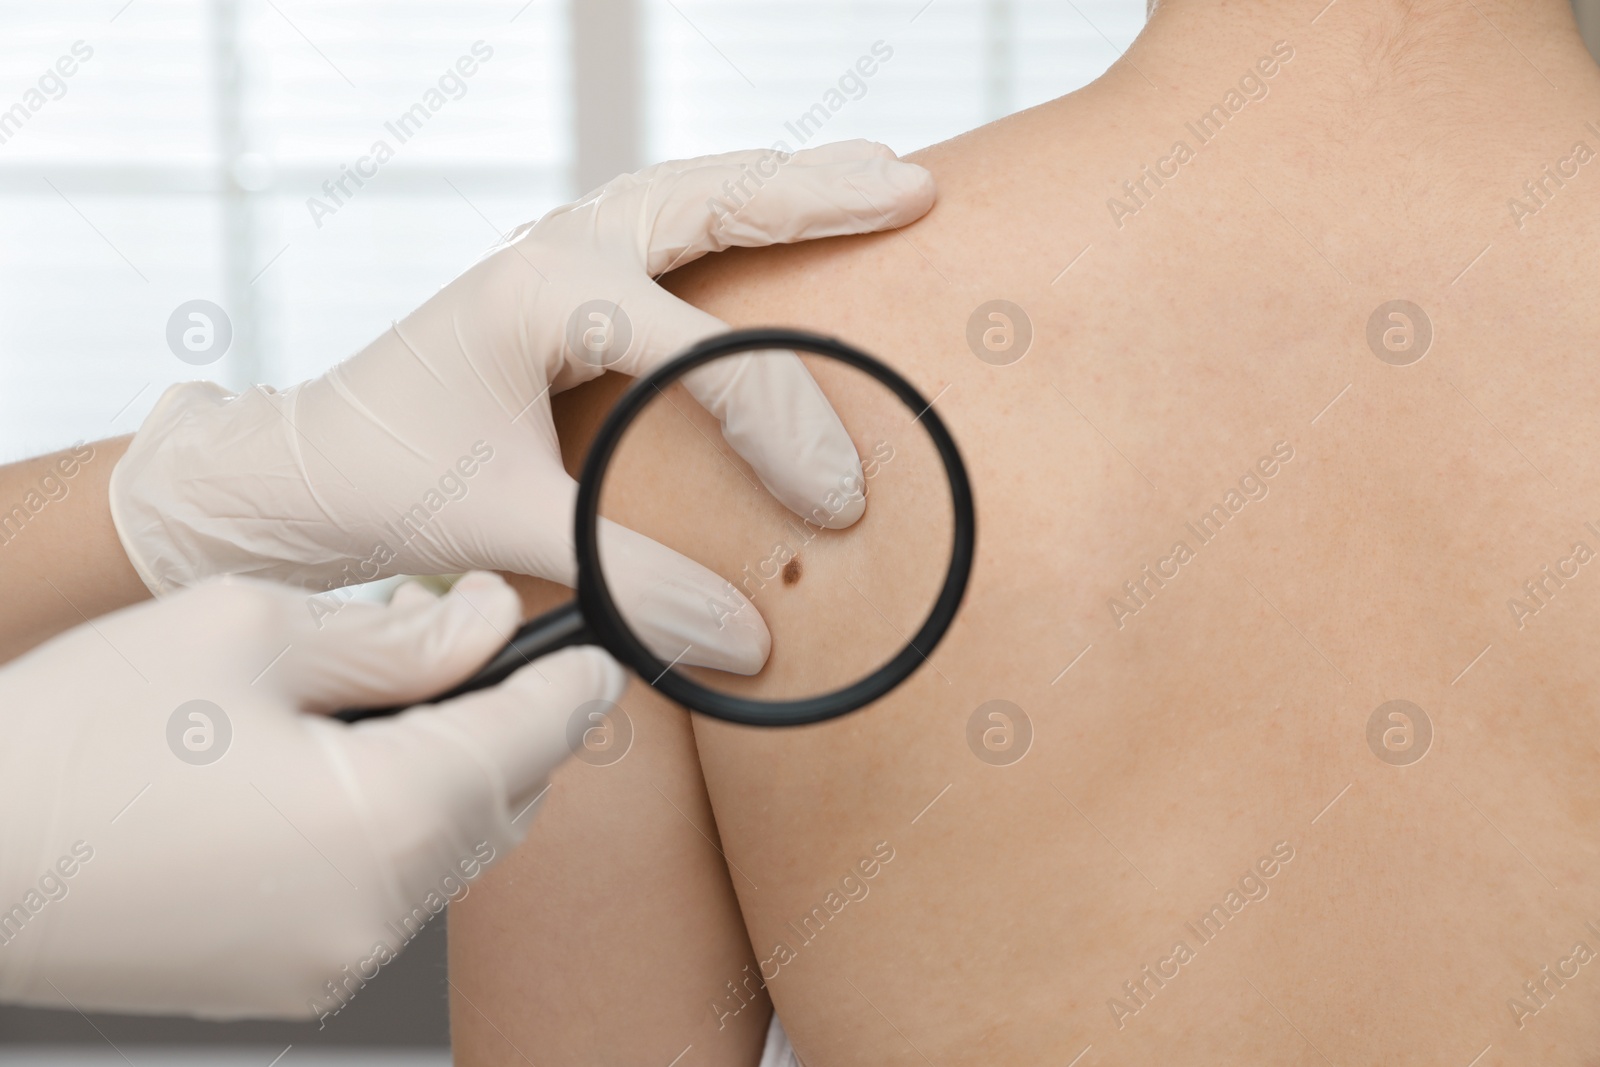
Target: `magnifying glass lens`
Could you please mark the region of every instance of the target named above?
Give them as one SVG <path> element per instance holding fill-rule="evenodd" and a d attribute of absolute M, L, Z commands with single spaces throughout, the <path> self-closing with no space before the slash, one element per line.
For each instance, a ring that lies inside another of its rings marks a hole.
<path fill-rule="evenodd" d="M 599 488 L 599 575 L 633 635 L 671 672 L 705 691 L 764 701 L 799 701 L 845 690 L 901 655 L 929 618 L 953 565 L 956 507 L 949 475 L 923 415 L 871 375 L 833 357 L 806 354 L 799 357 L 837 415 L 830 414 L 791 365 L 793 353 L 760 351 L 721 356 L 656 389 L 621 434 Z M 731 426 L 728 435 L 697 398 L 728 397 L 729 391 L 765 397 L 761 404 L 729 404 L 736 416 L 755 407 L 773 414 L 758 428 Z M 788 482 L 769 489 L 740 448 L 786 466 Z M 686 558 L 663 568 L 660 559 L 642 559 L 640 541 L 615 527 L 635 531 Z M 770 636 L 770 654 L 761 662 L 764 633 Z"/>

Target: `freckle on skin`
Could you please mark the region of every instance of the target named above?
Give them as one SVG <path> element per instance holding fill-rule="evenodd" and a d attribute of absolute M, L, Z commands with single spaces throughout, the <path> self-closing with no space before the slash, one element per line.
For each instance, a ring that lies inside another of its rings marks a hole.
<path fill-rule="evenodd" d="M 798 557 L 789 560 L 782 569 L 782 577 L 785 585 L 792 585 L 798 582 L 802 574 L 802 570 Z"/>

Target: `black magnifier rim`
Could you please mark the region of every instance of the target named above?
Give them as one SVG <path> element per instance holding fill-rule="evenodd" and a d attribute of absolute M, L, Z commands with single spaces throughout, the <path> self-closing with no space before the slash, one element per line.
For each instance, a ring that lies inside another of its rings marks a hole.
<path fill-rule="evenodd" d="M 580 479 L 575 518 L 579 608 L 598 643 L 656 689 L 681 705 L 726 721 L 757 726 L 795 726 L 819 722 L 847 714 L 885 696 L 919 668 L 946 633 L 965 595 L 974 556 L 976 523 L 971 484 L 959 450 L 944 423 L 917 389 L 888 365 L 833 337 L 785 328 L 758 328 L 732 331 L 709 338 L 638 379 L 611 410 L 589 448 Z M 787 701 L 756 700 L 725 694 L 689 680 L 653 654 L 628 628 L 605 583 L 598 546 L 600 494 L 606 469 L 627 428 L 661 388 L 694 369 L 721 357 L 764 350 L 789 350 L 830 357 L 866 373 L 894 393 L 923 424 L 944 463 L 950 486 L 954 521 L 952 553 L 944 584 L 925 622 L 899 654 L 851 685 L 823 694 Z"/>

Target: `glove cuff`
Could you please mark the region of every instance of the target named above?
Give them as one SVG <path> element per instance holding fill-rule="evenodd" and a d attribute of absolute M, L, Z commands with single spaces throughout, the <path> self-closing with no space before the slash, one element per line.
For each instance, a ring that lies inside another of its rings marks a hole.
<path fill-rule="evenodd" d="M 189 559 L 177 549 L 182 522 L 169 522 L 170 503 L 176 486 L 167 480 L 172 472 L 163 448 L 197 412 L 218 409 L 232 397 L 221 386 L 210 382 L 195 381 L 173 385 L 163 393 L 112 472 L 109 487 L 109 505 L 113 524 L 126 554 L 141 580 L 156 597 L 198 582 L 207 569 L 202 561 Z"/>
<path fill-rule="evenodd" d="M 335 575 L 345 558 L 305 535 L 308 521 L 320 514 L 292 433 L 293 390 L 283 393 L 259 385 L 235 396 L 212 382 L 194 381 L 169 387 L 140 428 L 111 475 L 109 493 L 111 517 L 124 550 L 143 583 L 158 597 L 222 574 L 248 575 L 299 585 L 314 583 L 322 572 Z"/>

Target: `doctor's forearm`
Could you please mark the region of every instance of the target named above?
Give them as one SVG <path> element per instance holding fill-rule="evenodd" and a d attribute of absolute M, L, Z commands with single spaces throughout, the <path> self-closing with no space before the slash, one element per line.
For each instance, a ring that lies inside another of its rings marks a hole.
<path fill-rule="evenodd" d="M 123 436 L 0 467 L 0 588 L 7 590 L 8 610 L 0 614 L 0 662 L 6 662 L 68 628 L 150 596 L 123 550 L 111 518 L 107 494 L 111 473 L 130 440 Z"/>

